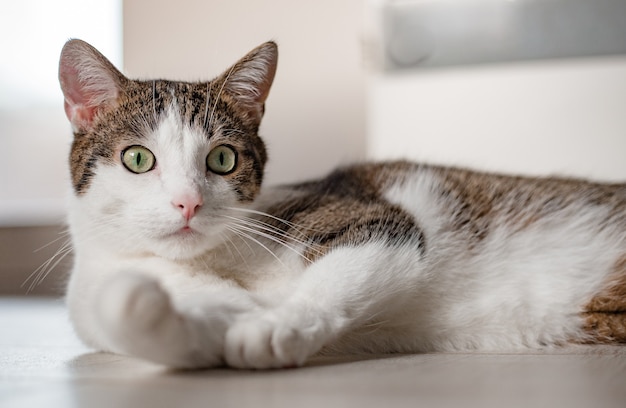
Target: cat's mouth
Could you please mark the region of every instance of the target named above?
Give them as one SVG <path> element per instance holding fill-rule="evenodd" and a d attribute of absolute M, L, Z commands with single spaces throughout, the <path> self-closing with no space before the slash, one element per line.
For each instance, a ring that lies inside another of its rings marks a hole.
<path fill-rule="evenodd" d="M 167 229 L 163 229 L 160 234 L 155 237 L 154 246 L 153 250 L 158 254 L 167 258 L 176 259 L 185 259 L 197 256 L 202 253 L 222 243 L 220 238 L 224 226 L 216 222 L 208 226 L 206 221 L 193 219 L 191 222 L 181 222 L 174 224 L 170 224 Z"/>
<path fill-rule="evenodd" d="M 168 235 L 168 237 L 179 238 L 193 237 L 202 235 L 198 230 L 188 225 L 184 225 Z"/>
<path fill-rule="evenodd" d="M 188 259 L 198 255 L 206 250 L 206 246 L 207 236 L 199 230 L 191 226 L 185 225 L 164 233 L 154 241 L 151 249 L 154 253 L 165 258 L 172 259 Z"/>

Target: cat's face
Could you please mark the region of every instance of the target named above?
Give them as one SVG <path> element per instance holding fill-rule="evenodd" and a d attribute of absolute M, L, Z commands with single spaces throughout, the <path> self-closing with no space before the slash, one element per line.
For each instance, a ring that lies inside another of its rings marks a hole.
<path fill-rule="evenodd" d="M 255 49 L 222 75 L 211 82 L 191 83 L 164 81 L 133 81 L 126 78 L 92 47 L 77 39 L 66 44 L 61 56 L 60 79 L 65 98 L 65 109 L 75 133 L 70 159 L 74 198 L 70 216 L 75 232 L 85 239 L 95 239 L 122 252 L 145 252 L 176 259 L 193 257 L 220 243 L 229 225 L 230 208 L 245 205 L 254 199 L 261 185 L 266 155 L 263 143 L 257 134 L 265 101 L 275 73 L 277 54 L 275 43 L 267 43 Z"/>

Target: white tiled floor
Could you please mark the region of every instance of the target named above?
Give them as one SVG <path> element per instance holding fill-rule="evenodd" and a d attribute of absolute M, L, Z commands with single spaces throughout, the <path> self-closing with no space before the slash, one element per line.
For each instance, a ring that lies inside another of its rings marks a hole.
<path fill-rule="evenodd" d="M 301 369 L 269 371 L 239 371 L 224 369 L 193 372 L 172 372 L 131 358 L 90 352 L 73 335 L 60 300 L 0 298 L 0 407 L 117 407 L 287 407 L 291 408 L 322 407 L 487 407 L 626 407 L 626 347 L 572 347 L 552 353 L 542 352 L 530 354 L 429 354 L 406 356 L 388 356 L 366 359 L 350 358 L 340 359 L 318 358 Z"/>

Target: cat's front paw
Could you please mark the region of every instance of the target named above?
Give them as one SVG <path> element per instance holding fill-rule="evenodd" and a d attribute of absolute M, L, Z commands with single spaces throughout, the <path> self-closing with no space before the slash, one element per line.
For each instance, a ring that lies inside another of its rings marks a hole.
<path fill-rule="evenodd" d="M 119 274 L 103 286 L 97 303 L 98 313 L 108 332 L 116 336 L 130 337 L 133 333 L 139 334 L 143 333 L 148 334 L 158 330 L 160 325 L 174 318 L 175 312 L 172 306 L 168 295 L 160 286 L 156 280 L 144 275 L 133 273 Z"/>
<path fill-rule="evenodd" d="M 131 273 L 124 273 L 117 276 L 104 285 L 97 300 L 97 313 L 102 329 L 108 339 L 109 351 L 138 357 L 171 367 L 188 368 L 217 364 L 215 353 L 201 352 L 194 344 L 193 326 L 189 320 L 175 309 L 169 296 L 156 280 L 148 276 Z"/>
<path fill-rule="evenodd" d="M 325 334 L 322 325 L 316 324 L 299 325 L 290 323 L 287 319 L 278 315 L 269 313 L 255 318 L 247 318 L 236 323 L 227 331 L 225 342 L 225 360 L 229 366 L 237 368 L 255 369 L 282 368 L 301 366 L 307 359 L 321 348 Z"/>

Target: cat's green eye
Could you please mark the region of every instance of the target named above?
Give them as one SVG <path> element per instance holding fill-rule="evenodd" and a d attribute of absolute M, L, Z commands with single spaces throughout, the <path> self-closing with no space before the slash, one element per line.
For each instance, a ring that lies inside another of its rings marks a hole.
<path fill-rule="evenodd" d="M 230 173 L 235 169 L 237 160 L 237 155 L 234 149 L 224 144 L 213 149 L 208 155 L 206 160 L 208 169 L 216 174 L 223 175 Z"/>
<path fill-rule="evenodd" d="M 144 147 L 135 145 L 137 146 L 131 146 L 122 151 L 122 162 L 127 169 L 132 172 L 138 174 L 147 172 L 153 169 L 156 161 L 155 157 L 151 151 Z"/>

